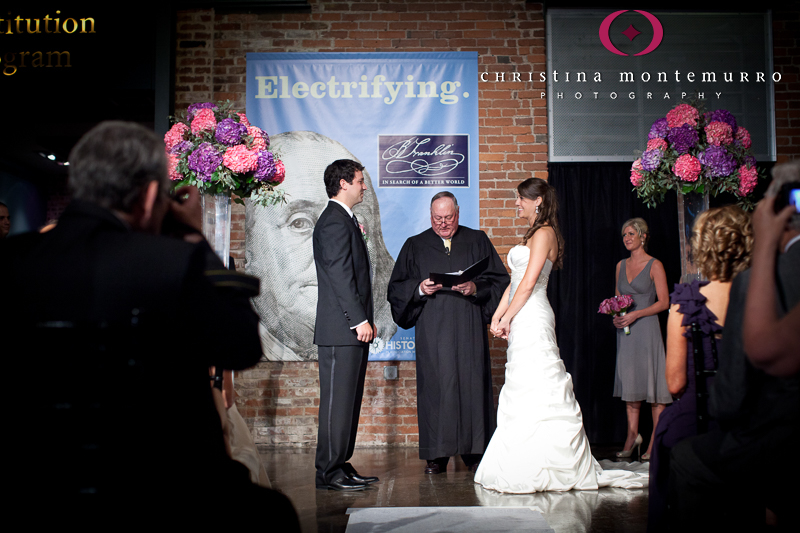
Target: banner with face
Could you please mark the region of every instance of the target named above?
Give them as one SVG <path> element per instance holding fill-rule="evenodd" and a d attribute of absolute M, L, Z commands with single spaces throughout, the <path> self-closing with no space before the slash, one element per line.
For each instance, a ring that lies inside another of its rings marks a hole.
<path fill-rule="evenodd" d="M 247 115 L 251 123 L 272 134 L 271 147 L 286 165 L 286 178 L 281 187 L 287 192 L 287 203 L 268 208 L 246 205 L 246 271 L 261 278 L 262 292 L 253 302 L 261 317 L 262 346 L 267 360 L 315 360 L 317 356 L 313 342 L 317 289 L 311 241 L 314 225 L 328 202 L 323 181 L 324 169 L 332 162 L 346 157 L 363 163 L 367 189 L 364 200 L 353 209 L 365 230 L 372 269 L 377 338 L 370 347 L 370 360 L 414 360 L 414 330 L 401 330 L 393 322 L 385 294 L 396 256 L 406 239 L 430 227 L 430 199 L 439 190 L 449 190 L 457 196 L 463 225 L 478 228 L 478 97 L 477 53 L 451 53 L 347 53 L 247 54 Z"/>

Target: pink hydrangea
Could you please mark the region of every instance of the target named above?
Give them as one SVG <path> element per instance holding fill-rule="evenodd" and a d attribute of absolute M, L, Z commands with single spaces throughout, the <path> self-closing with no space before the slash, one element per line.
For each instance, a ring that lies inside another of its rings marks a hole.
<path fill-rule="evenodd" d="M 247 127 L 250 127 L 251 125 L 249 121 L 244 113 L 237 113 L 237 114 L 239 118 L 239 122 Z"/>
<path fill-rule="evenodd" d="M 189 127 L 183 123 L 179 122 L 174 124 L 170 130 L 165 134 L 164 141 L 166 146 L 166 150 L 170 151 L 175 145 L 184 140 L 184 136 L 187 131 L 189 131 Z"/>
<path fill-rule="evenodd" d="M 249 150 L 243 145 L 236 145 L 226 150 L 223 159 L 223 164 L 236 173 L 244 173 L 253 171 L 257 168 L 258 160 L 257 153 Z"/>
<path fill-rule="evenodd" d="M 250 146 L 250 150 L 257 152 L 262 151 L 267 149 L 267 145 L 260 128 L 252 126 L 248 126 L 247 129 L 248 135 L 252 137 L 253 140 Z"/>
<path fill-rule="evenodd" d="M 724 122 L 715 121 L 708 124 L 705 128 L 704 127 L 708 143 L 717 146 L 731 144 L 733 141 L 733 136 L 731 126 Z"/>
<path fill-rule="evenodd" d="M 168 161 L 168 168 L 169 178 L 174 181 L 179 181 L 185 178 L 177 169 L 179 158 L 176 154 L 167 153 Z"/>
<path fill-rule="evenodd" d="M 199 135 L 202 131 L 213 132 L 216 126 L 216 119 L 213 110 L 209 109 L 200 109 L 195 115 L 191 123 L 191 130 L 194 135 Z"/>
<path fill-rule="evenodd" d="M 636 187 L 640 186 L 643 178 L 642 172 L 641 158 L 637 158 L 633 163 L 631 169 L 630 182 Z"/>
<path fill-rule="evenodd" d="M 739 126 L 737 130 L 735 135 L 735 139 L 740 142 L 743 148 L 748 149 L 751 147 L 751 138 L 749 132 L 743 127 Z"/>
<path fill-rule="evenodd" d="M 275 160 L 275 173 L 273 177 L 270 181 L 275 182 L 279 184 L 283 182 L 285 177 L 285 173 L 286 171 L 284 163 L 280 160 Z"/>
<path fill-rule="evenodd" d="M 656 137 L 648 141 L 646 151 L 657 149 L 661 151 L 665 153 L 668 147 L 668 143 L 662 138 Z"/>
<path fill-rule="evenodd" d="M 757 170 L 746 165 L 743 165 L 739 170 L 739 188 L 738 192 L 739 196 L 747 196 L 754 190 L 758 179 Z"/>
<path fill-rule="evenodd" d="M 699 114 L 696 108 L 688 104 L 680 104 L 668 112 L 666 116 L 668 125 L 671 128 L 676 128 L 686 124 L 688 124 L 695 127 L 699 118 Z"/>
<path fill-rule="evenodd" d="M 684 154 L 677 159 L 673 169 L 674 174 L 681 178 L 684 181 L 693 182 L 698 179 L 701 169 L 701 165 L 698 159 L 689 154 Z"/>

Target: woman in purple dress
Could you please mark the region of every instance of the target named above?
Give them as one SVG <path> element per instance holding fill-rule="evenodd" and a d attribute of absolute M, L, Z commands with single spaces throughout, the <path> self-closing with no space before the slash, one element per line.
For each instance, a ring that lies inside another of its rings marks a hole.
<path fill-rule="evenodd" d="M 707 210 L 697 217 L 692 232 L 691 244 L 694 261 L 703 276 L 709 280 L 675 285 L 675 290 L 671 295 L 671 305 L 667 328 L 666 377 L 670 393 L 678 398 L 661 414 L 656 428 L 650 466 L 649 505 L 649 530 L 658 530 L 665 512 L 670 449 L 681 440 L 697 434 L 696 385 L 695 381 L 691 324 L 696 323 L 701 329 L 705 369 L 714 369 L 712 342 L 718 346 L 725 321 L 731 283 L 734 276 L 748 268 L 753 244 L 752 229 L 749 215 L 735 205 Z M 712 378 L 706 378 L 706 387 L 710 387 Z"/>

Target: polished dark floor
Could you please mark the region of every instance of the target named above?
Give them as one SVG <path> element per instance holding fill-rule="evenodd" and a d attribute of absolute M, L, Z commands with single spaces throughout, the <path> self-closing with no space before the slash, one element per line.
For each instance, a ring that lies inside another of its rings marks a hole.
<path fill-rule="evenodd" d="M 647 489 L 631 490 L 608 488 L 592 491 L 549 492 L 524 495 L 502 494 L 484 489 L 472 481 L 473 475 L 459 459 L 451 459 L 447 472 L 436 476 L 423 474 L 424 462 L 419 460 L 417 448 L 361 448 L 356 450 L 351 462 L 362 474 L 380 476 L 380 482 L 361 492 L 345 493 L 315 489 L 314 450 L 261 449 L 261 457 L 273 486 L 291 499 L 299 515 L 303 533 L 337 533 L 346 531 L 348 517 L 346 513 L 348 508 L 373 507 L 482 506 L 509 507 L 529 507 L 538 510 L 556 532 L 644 532 L 646 528 L 648 494 Z M 598 460 L 611 458 L 615 449 L 597 447 L 592 450 Z"/>

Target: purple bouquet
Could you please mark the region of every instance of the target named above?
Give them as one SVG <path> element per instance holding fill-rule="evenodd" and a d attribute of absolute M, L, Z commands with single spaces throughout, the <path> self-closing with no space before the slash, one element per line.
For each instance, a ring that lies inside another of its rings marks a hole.
<path fill-rule="evenodd" d="M 263 130 L 250 124 L 245 114 L 234 111 L 230 101 L 216 103 L 210 102 L 191 104 L 185 112 L 171 118 L 173 125 L 164 138 L 169 164 L 169 174 L 176 186 L 193 185 L 203 194 L 224 194 L 237 197 L 233 200 L 242 204 L 242 198 L 249 198 L 258 205 L 271 205 L 285 201 L 283 190 L 275 188 L 285 179 L 285 166 L 269 149 L 269 137 Z"/>
<path fill-rule="evenodd" d="M 723 192 L 735 194 L 740 206 L 747 210 L 753 209 L 752 192 L 755 188 L 757 179 L 764 176 L 756 169 L 756 161 L 752 154 L 750 134 L 744 127 L 738 125 L 734 116 L 728 110 L 720 109 L 704 113 L 698 103 L 681 103 L 653 123 L 648 136 L 647 146 L 641 157 L 632 164 L 631 181 L 638 196 L 643 199 L 648 207 L 654 207 L 663 200 L 667 190 L 675 190 L 685 194 L 693 192 L 715 196 Z"/>

